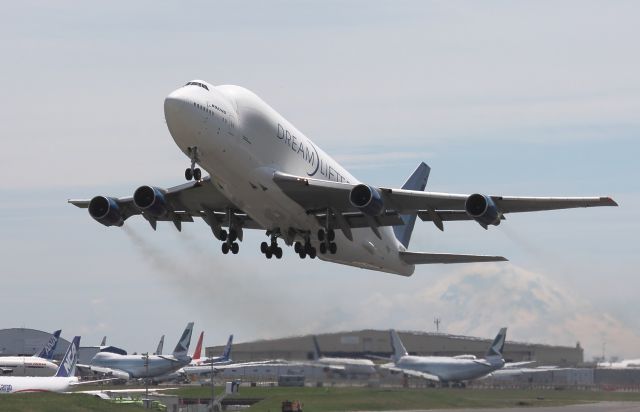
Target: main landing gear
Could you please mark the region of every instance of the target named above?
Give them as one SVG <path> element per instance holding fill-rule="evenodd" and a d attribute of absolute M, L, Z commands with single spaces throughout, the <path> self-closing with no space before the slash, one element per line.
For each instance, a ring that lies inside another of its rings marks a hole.
<path fill-rule="evenodd" d="M 222 235 L 224 242 L 221 246 L 223 254 L 227 254 L 231 251 L 233 255 L 239 253 L 239 245 L 236 241 L 238 237 L 237 233 L 234 229 L 230 229 L 227 235 L 226 231 L 222 231 Z"/>
<path fill-rule="evenodd" d="M 308 255 L 311 259 L 315 259 L 317 254 L 316 248 L 311 245 L 309 240 L 310 239 L 306 238 L 304 243 L 298 242 L 295 243 L 294 248 L 295 252 L 298 253 L 299 257 L 302 259 L 306 258 Z"/>
<path fill-rule="evenodd" d="M 318 232 L 318 240 L 321 242 L 319 247 L 321 254 L 326 254 L 327 252 L 334 255 L 337 251 L 337 244 L 334 242 L 335 238 L 335 231 L 332 229 L 325 230 L 321 228 Z"/>
<path fill-rule="evenodd" d="M 270 244 L 266 242 L 262 242 L 260 248 L 261 252 L 264 254 L 267 259 L 271 259 L 274 255 L 277 259 L 281 259 L 283 255 L 283 251 L 281 247 L 278 246 L 277 241 L 277 236 L 274 234 L 272 234 Z"/>
<path fill-rule="evenodd" d="M 197 181 L 201 180 L 201 169 L 196 167 L 196 162 L 200 161 L 199 160 L 198 155 L 198 150 L 197 146 L 187 147 L 187 150 L 191 160 L 191 166 L 185 170 L 185 178 L 189 181 L 193 179 Z"/>

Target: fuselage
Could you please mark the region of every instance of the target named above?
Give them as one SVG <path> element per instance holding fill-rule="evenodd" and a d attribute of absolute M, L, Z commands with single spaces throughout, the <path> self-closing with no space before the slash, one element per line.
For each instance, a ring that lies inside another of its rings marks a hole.
<path fill-rule="evenodd" d="M 142 355 L 121 355 L 105 352 L 100 352 L 94 356 L 91 362 L 92 367 L 108 368 L 126 372 L 130 378 L 138 378 L 153 377 L 169 373 L 177 370 L 190 362 L 191 357 L 178 358 L 168 355 L 167 356 L 149 355 L 148 360 Z"/>
<path fill-rule="evenodd" d="M 358 180 L 282 116 L 252 92 L 239 86 L 225 85 L 215 87 L 209 83 L 198 81 L 172 92 L 165 100 L 165 117 L 170 132 L 177 145 L 188 157 L 193 146 L 198 148 L 198 162 L 210 175 L 217 188 L 240 209 L 267 230 L 278 231 L 301 240 L 305 234 L 310 235 L 310 241 L 317 247 L 320 243 L 315 235 L 322 227 L 315 217 L 283 193 L 273 181 L 274 171 L 322 180 L 358 184 Z M 405 275 L 413 274 L 414 266 L 402 262 L 398 252 L 405 249 L 397 240 L 391 227 L 379 227 L 380 238 L 369 228 L 353 229 L 353 241 L 348 240 L 340 230 L 336 231 L 337 254 L 318 255 L 321 259 L 343 264 Z"/>
<path fill-rule="evenodd" d="M 504 366 L 504 359 L 497 357 L 489 357 L 486 359 L 477 359 L 477 360 L 448 357 L 442 357 L 404 356 L 398 360 L 395 364 L 397 368 L 417 371 L 426 373 L 437 376 L 444 382 L 458 382 L 476 379 L 490 373 L 495 370 L 500 369 Z"/>
<path fill-rule="evenodd" d="M 371 360 L 365 359 L 342 358 L 326 357 L 320 357 L 316 362 L 321 365 L 337 366 L 341 366 L 345 368 L 345 373 L 349 375 L 371 375 L 376 373 L 375 365 Z"/>
<path fill-rule="evenodd" d="M 66 392 L 72 384 L 78 382 L 78 378 L 74 377 L 57 377 L 53 376 L 47 377 L 26 377 L 4 376 L 0 378 L 0 394 L 32 392 Z"/>
<path fill-rule="evenodd" d="M 4 357 L 0 357 L 0 370 L 2 371 L 2 375 L 38 377 L 39 376 L 50 376 L 54 375 L 59 366 L 48 360 L 33 356 L 6 356 Z"/>

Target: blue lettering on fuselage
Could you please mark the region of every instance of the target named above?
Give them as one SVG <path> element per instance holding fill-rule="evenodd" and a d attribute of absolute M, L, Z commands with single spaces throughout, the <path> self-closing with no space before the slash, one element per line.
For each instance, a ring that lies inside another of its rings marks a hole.
<path fill-rule="evenodd" d="M 288 130 L 278 123 L 276 136 L 281 142 L 287 146 L 309 165 L 307 176 L 316 176 L 318 173 L 327 180 L 349 183 L 348 179 L 343 176 L 334 168 L 328 165 L 325 159 L 320 157 L 317 149 L 313 143 L 299 139 Z"/>

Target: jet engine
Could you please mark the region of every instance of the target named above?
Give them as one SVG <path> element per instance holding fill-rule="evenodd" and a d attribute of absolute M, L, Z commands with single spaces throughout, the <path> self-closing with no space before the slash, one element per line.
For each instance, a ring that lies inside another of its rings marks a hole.
<path fill-rule="evenodd" d="M 140 186 L 134 193 L 133 199 L 136 207 L 141 211 L 155 217 L 160 217 L 165 215 L 168 211 L 163 191 L 157 188 L 149 186 Z"/>
<path fill-rule="evenodd" d="M 349 198 L 352 205 L 368 215 L 377 216 L 383 213 L 384 209 L 384 202 L 381 194 L 378 189 L 364 184 L 359 184 L 351 190 Z"/>
<path fill-rule="evenodd" d="M 100 223 L 106 226 L 123 226 L 124 220 L 121 214 L 119 206 L 116 199 L 110 197 L 100 196 L 96 196 L 90 200 L 88 209 L 91 217 Z"/>
<path fill-rule="evenodd" d="M 465 203 L 465 209 L 468 215 L 470 216 L 484 227 L 486 228 L 488 225 L 492 225 L 496 226 L 500 224 L 501 218 L 501 213 L 490 196 L 479 194 L 472 194 L 467 199 Z"/>

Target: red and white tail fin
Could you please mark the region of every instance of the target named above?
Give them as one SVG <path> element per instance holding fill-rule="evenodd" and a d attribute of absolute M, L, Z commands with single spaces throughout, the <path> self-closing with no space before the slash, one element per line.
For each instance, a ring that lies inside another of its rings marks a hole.
<path fill-rule="evenodd" d="M 201 333 L 197 342 L 194 353 L 192 357 L 192 361 L 196 361 L 200 360 L 201 356 L 201 352 L 204 332 L 201 332 Z"/>

